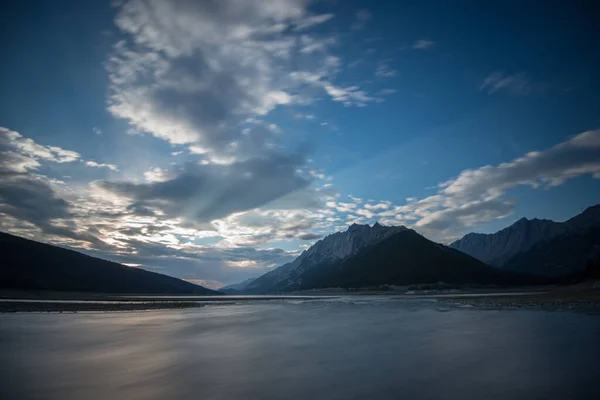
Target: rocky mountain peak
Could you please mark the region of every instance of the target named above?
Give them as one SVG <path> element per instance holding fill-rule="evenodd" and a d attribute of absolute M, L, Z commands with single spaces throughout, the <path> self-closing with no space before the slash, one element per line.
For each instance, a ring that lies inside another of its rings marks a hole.
<path fill-rule="evenodd" d="M 525 226 L 530 222 L 535 220 L 529 220 L 528 218 L 524 217 L 522 217 L 514 223 L 511 227 L 520 227 Z"/>
<path fill-rule="evenodd" d="M 345 259 L 354 255 L 363 248 L 377 243 L 399 232 L 407 230 L 405 226 L 384 226 L 378 223 L 374 224 L 372 227 L 367 224 L 363 225 L 353 223 L 346 231 L 338 232 L 329 235 L 318 241 L 293 261 L 278 268 L 262 276 L 248 286 L 249 289 L 261 286 L 269 280 L 270 284 L 286 281 L 292 281 L 306 270 L 322 265 L 331 264 Z"/>
<path fill-rule="evenodd" d="M 367 230 L 371 228 L 368 224 L 363 225 L 354 223 L 348 227 L 347 231 L 352 231 Z"/>

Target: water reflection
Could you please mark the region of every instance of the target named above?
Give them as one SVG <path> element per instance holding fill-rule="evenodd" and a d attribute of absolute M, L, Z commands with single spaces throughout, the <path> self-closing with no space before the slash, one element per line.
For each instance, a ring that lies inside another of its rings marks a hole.
<path fill-rule="evenodd" d="M 440 313 L 435 302 L 424 300 L 403 301 L 384 298 L 360 299 L 345 298 L 328 300 L 264 302 L 186 310 L 127 313 L 0 315 L 0 398 L 13 399 L 261 399 L 308 399 L 396 398 L 467 399 L 593 398 L 600 393 L 597 341 L 600 330 L 600 318 L 559 312 L 511 311 L 482 311 L 453 308 Z"/>

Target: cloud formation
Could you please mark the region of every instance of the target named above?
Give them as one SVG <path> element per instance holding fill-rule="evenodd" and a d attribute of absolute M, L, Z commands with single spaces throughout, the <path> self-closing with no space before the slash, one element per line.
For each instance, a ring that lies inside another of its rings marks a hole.
<path fill-rule="evenodd" d="M 206 279 L 221 282 L 231 282 L 262 274 L 272 267 L 288 261 L 295 256 L 297 252 L 259 247 L 278 240 L 312 240 L 322 235 L 311 231 L 322 226 L 317 221 L 324 216 L 317 210 L 334 194 L 311 183 L 320 172 L 306 167 L 305 154 L 272 150 L 252 159 L 227 163 L 189 163 L 169 169 L 152 168 L 143 174 L 145 184 L 135 180 L 119 181 L 100 180 L 91 182 L 88 187 L 71 184 L 50 176 L 53 164 L 70 162 L 83 169 L 87 166 L 110 168 L 92 161 L 83 161 L 77 152 L 40 144 L 13 131 L 2 129 L 0 138 L 3 150 L 0 155 L 0 229 L 19 235 L 85 251 L 89 254 L 116 261 L 140 266 L 187 279 Z M 232 263 L 244 265 L 244 271 L 233 271 Z M 30 156 L 19 152 L 31 152 Z"/>
<path fill-rule="evenodd" d="M 68 163 L 78 160 L 81 156 L 76 152 L 63 149 L 59 147 L 42 145 L 37 143 L 30 138 L 26 138 L 16 132 L 0 126 L 0 147 L 7 148 L 17 152 L 23 156 L 28 157 L 34 160 L 40 160 L 49 161 L 57 163 Z"/>
<path fill-rule="evenodd" d="M 99 244 L 97 238 L 77 228 L 73 222 L 74 215 L 71 202 L 63 198 L 64 182 L 55 178 L 51 178 L 37 171 L 48 164 L 72 163 L 81 161 L 86 164 L 77 152 L 54 146 L 48 146 L 39 144 L 34 141 L 6 128 L 0 127 L 0 196 L 0 215 L 3 219 L 2 228 L 14 232 L 16 227 L 28 232 L 34 232 L 68 238 L 72 240 Z"/>
<path fill-rule="evenodd" d="M 184 1 L 171 2 L 130 0 L 120 7 L 115 23 L 127 39 L 116 44 L 108 63 L 110 86 L 108 109 L 113 115 L 129 122 L 135 132 L 148 133 L 171 143 L 187 145 L 192 149 L 202 149 L 208 163 L 225 158 L 241 160 L 257 156 L 266 147 L 277 145 L 280 139 L 275 132 L 243 131 L 245 121 L 263 118 L 276 108 L 313 102 L 309 91 L 301 89 L 307 86 L 324 90 L 337 87 L 330 81 L 339 66 L 339 60 L 329 54 L 329 49 L 337 43 L 336 37 L 311 33 L 311 29 L 333 18 L 333 14 L 310 14 L 305 0 L 274 0 L 241 2 L 232 0 Z M 368 98 L 358 87 L 351 96 Z"/>
<path fill-rule="evenodd" d="M 235 281 L 262 274 L 270 267 L 289 261 L 296 253 L 275 249 L 258 249 L 253 247 L 274 239 L 298 236 L 311 226 L 290 227 L 300 217 L 293 211 L 278 211 L 280 224 L 287 218 L 289 229 L 276 233 L 272 226 L 260 236 L 257 231 L 232 222 L 231 218 L 245 214 L 229 212 L 247 207 L 249 202 L 261 206 L 283 193 L 294 195 L 288 191 L 294 185 L 304 187 L 309 180 L 299 175 L 295 180 L 288 177 L 288 171 L 281 170 L 281 160 L 266 160 L 260 165 L 256 161 L 230 165 L 189 165 L 186 169 L 169 174 L 155 169 L 147 184 L 97 182 L 78 190 L 61 181 L 37 172 L 54 162 L 52 156 L 37 161 L 12 151 L 0 152 L 0 229 L 22 236 L 82 250 L 92 255 L 120 262 L 139 265 L 163 273 L 188 279 L 202 279 L 208 277 L 219 283 Z M 203 223 L 201 219 L 209 216 L 227 216 L 222 223 Z M 227 262 L 240 262 L 249 264 L 245 271 L 235 272 Z M 241 198 L 236 198 L 234 191 L 241 190 L 243 185 L 252 185 Z M 287 162 L 290 169 L 302 161 L 298 158 Z M 214 182 L 222 178 L 221 187 Z M 272 191 L 278 187 L 280 192 Z M 245 246 L 243 236 L 247 237 Z"/>
<path fill-rule="evenodd" d="M 61 163 L 71 163 L 79 161 L 89 167 L 101 168 L 105 168 L 115 171 L 119 171 L 116 165 L 83 160 L 80 154 L 74 151 L 68 150 L 55 146 L 43 145 L 36 142 L 33 139 L 24 137 L 19 133 L 0 126 L 0 150 L 2 150 L 2 157 L 0 161 L 5 169 L 23 173 L 28 171 L 37 169 L 41 162 Z"/>
<path fill-rule="evenodd" d="M 98 163 L 94 161 L 86 161 L 85 164 L 86 166 L 98 168 L 106 168 L 112 171 L 116 172 L 120 171 L 116 165 L 112 164 L 102 163 Z"/>

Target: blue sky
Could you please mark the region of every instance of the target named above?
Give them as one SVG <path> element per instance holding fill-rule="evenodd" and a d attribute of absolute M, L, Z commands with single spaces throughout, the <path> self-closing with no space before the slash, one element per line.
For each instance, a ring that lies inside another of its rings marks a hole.
<path fill-rule="evenodd" d="M 563 220 L 598 202 L 600 167 L 599 45 L 594 40 L 593 10 L 581 4 L 550 5 L 546 2 L 444 2 L 394 2 L 276 0 L 259 2 L 213 1 L 120 1 L 110 5 L 103 1 L 19 1 L 0 5 L 0 43 L 8 56 L 0 63 L 1 230 L 214 286 L 239 281 L 259 274 L 290 259 L 319 238 L 356 222 L 408 225 L 433 240 L 449 242 L 470 231 L 493 232 L 524 216 Z"/>

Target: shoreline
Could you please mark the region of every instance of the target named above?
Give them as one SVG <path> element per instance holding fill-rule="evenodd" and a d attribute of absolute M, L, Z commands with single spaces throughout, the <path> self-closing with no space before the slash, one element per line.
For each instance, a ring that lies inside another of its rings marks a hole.
<path fill-rule="evenodd" d="M 464 292 L 410 293 L 370 291 L 349 293 L 318 291 L 280 295 L 181 296 L 173 295 L 143 295 L 64 292 L 28 292 L 0 291 L 0 313 L 33 312 L 104 312 L 127 311 L 166 310 L 204 307 L 208 305 L 228 305 L 243 302 L 279 300 L 313 300 L 351 296 L 355 297 L 386 296 L 407 299 L 433 299 L 440 303 L 472 307 L 478 309 L 523 309 L 553 311 L 567 311 L 600 314 L 600 282 L 588 281 L 573 285 L 558 287 L 496 288 L 492 291 L 479 289 Z"/>
<path fill-rule="evenodd" d="M 596 314 L 600 314 L 600 290 L 590 288 L 589 284 L 584 285 L 576 285 L 544 293 L 534 293 L 516 296 L 491 296 L 482 295 L 470 297 L 466 296 L 447 296 L 438 298 L 437 301 L 458 305 L 463 305 L 471 306 L 478 309 L 522 309 L 552 311 L 570 311 Z"/>
<path fill-rule="evenodd" d="M 204 307 L 208 305 L 230 305 L 242 302 L 282 300 L 312 300 L 330 298 L 334 298 L 338 296 L 259 295 L 253 296 L 249 295 L 229 296 L 172 296 L 168 295 L 160 296 L 144 295 L 140 296 L 132 295 L 116 295 L 64 293 L 49 293 L 45 296 L 36 293 L 14 294 L 8 296 L 4 292 L 4 296 L 0 295 L 0 314 L 23 312 L 51 312 L 56 313 L 87 312 L 91 311 L 104 312 L 127 311 L 166 310 Z"/>

